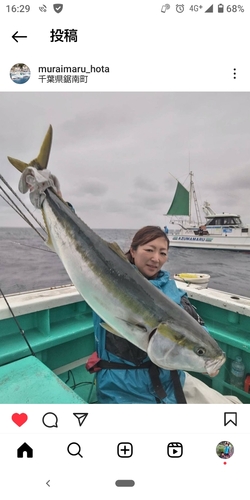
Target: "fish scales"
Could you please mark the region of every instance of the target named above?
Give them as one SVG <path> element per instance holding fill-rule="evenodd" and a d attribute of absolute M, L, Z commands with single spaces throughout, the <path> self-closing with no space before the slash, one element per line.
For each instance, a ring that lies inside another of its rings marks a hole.
<path fill-rule="evenodd" d="M 90 306 L 105 322 L 105 328 L 122 336 L 148 353 L 149 358 L 158 366 L 167 369 L 181 369 L 208 373 L 217 372 L 225 361 L 225 356 L 218 344 L 199 323 L 183 309 L 150 283 L 138 270 L 127 261 L 121 250 L 111 246 L 87 226 L 50 187 L 54 184 L 59 191 L 59 181 L 47 171 L 47 175 L 40 175 L 47 167 L 52 139 L 52 127 L 50 126 L 44 140 L 38 156 L 28 164 L 8 156 L 10 162 L 23 173 L 19 183 L 19 188 L 24 194 L 28 190 L 32 181 L 32 190 L 30 197 L 35 206 L 42 209 L 48 233 L 48 244 L 52 246 L 59 256 L 70 278 L 79 292 Z"/>
<path fill-rule="evenodd" d="M 190 329 L 190 340 L 197 340 L 193 332 L 198 332 L 201 338 L 206 338 L 206 332 L 191 316 L 155 287 L 145 278 L 128 262 L 124 261 L 95 233 L 56 196 L 52 191 L 48 191 L 46 200 L 58 222 L 59 226 L 64 227 L 66 233 L 71 238 L 72 244 L 86 262 L 88 268 L 92 269 L 93 275 L 81 276 L 81 283 L 89 281 L 85 293 L 85 300 L 92 302 L 90 293 L 92 280 L 100 280 L 103 286 L 102 290 L 95 286 L 98 290 L 99 300 L 103 299 L 105 307 L 103 319 L 109 317 L 106 310 L 107 306 L 107 295 L 103 296 L 104 289 L 112 301 L 111 307 L 115 314 L 118 298 L 122 303 L 125 312 L 128 307 L 129 312 L 138 316 L 142 309 L 144 322 L 149 324 L 151 329 L 156 328 L 160 323 L 167 321 L 174 326 L 177 334 L 183 328 Z M 72 256 L 71 250 L 67 271 L 71 274 Z M 62 244 L 62 248 L 57 250 L 62 253 L 64 247 Z M 65 241 L 61 234 L 61 242 Z M 92 308 L 93 303 L 89 303 Z M 126 314 L 125 319 L 129 319 Z"/>
<path fill-rule="evenodd" d="M 115 253 L 106 243 L 79 218 L 69 209 L 51 192 L 48 196 L 47 200 L 60 225 L 63 218 L 68 222 L 65 225 L 66 231 L 74 244 L 75 248 L 81 255 L 96 276 L 103 284 L 103 286 L 113 292 L 114 298 L 122 292 L 123 298 L 131 307 L 138 302 L 138 282 L 141 281 L 140 285 L 140 304 L 149 306 L 148 300 L 152 298 L 152 291 L 150 286 L 150 294 L 148 293 L 147 286 L 147 280 L 138 272 L 135 273 L 130 263 L 121 260 L 120 256 Z M 160 308 L 156 304 L 149 313 L 150 318 L 154 312 L 159 319 L 159 312 Z M 158 292 L 161 298 L 161 292 L 154 288 L 153 291 Z M 138 306 L 134 307 L 134 312 L 138 312 Z"/>

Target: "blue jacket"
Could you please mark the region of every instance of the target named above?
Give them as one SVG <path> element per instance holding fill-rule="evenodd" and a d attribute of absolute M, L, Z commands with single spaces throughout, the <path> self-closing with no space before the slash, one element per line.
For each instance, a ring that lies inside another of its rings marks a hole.
<path fill-rule="evenodd" d="M 116 403 L 121 404 L 157 404 L 156 394 L 153 388 L 148 369 L 135 369 L 131 370 L 109 369 L 101 369 L 97 374 L 96 382 L 97 384 L 97 397 L 99 403 L 108 404 Z M 93 313 L 94 326 L 96 350 L 101 359 L 118 363 L 133 364 L 110 352 L 106 348 L 106 330 L 100 326 L 102 319 L 95 313 Z M 177 288 L 175 281 L 171 279 L 169 273 L 161 270 L 158 275 L 157 279 L 150 280 L 152 284 L 158 288 L 166 295 L 182 307 L 181 302 L 181 296 L 187 296 L 185 292 Z M 169 404 L 176 404 L 172 381 L 170 375 L 170 371 L 159 368 L 159 374 L 160 380 L 165 390 L 167 397 L 161 402 Z M 185 380 L 185 373 L 182 371 L 178 371 L 180 381 L 183 387 Z M 150 360 L 146 354 L 143 362 Z"/>

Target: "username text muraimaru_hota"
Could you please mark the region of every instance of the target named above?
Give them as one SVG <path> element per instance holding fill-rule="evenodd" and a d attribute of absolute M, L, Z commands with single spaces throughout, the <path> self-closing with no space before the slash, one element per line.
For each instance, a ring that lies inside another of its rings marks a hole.
<path fill-rule="evenodd" d="M 60 73 L 92 73 L 96 72 L 101 73 L 99 72 L 105 73 L 109 73 L 110 70 L 109 67 L 101 66 L 94 66 L 92 65 L 83 67 L 79 67 L 71 66 L 73 67 L 66 66 L 60 65 L 62 66 L 50 67 L 39 67 L 38 69 L 39 73 L 55 73 L 53 72 Z"/>

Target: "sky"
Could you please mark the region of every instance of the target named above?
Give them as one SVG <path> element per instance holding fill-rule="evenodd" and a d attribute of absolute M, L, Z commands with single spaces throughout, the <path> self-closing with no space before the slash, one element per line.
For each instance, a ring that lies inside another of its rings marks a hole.
<path fill-rule="evenodd" d="M 7 155 L 28 162 L 37 156 L 50 123 L 53 128 L 53 140 L 48 168 L 59 180 L 64 199 L 73 204 L 78 215 L 92 228 L 108 228 L 137 229 L 148 224 L 164 226 L 169 223 L 170 217 L 164 217 L 172 201 L 176 187 L 176 178 L 188 188 L 189 170 L 193 170 L 196 193 L 200 207 L 204 201 L 208 201 L 214 211 L 240 214 L 244 223 L 250 224 L 249 198 L 250 194 L 250 93 L 146 93 L 121 92 L 31 93 L 0 93 L 1 126 L 0 131 L 0 173 L 27 205 L 34 215 L 41 220 L 39 212 L 31 205 L 28 195 L 21 195 L 18 191 L 19 172 L 8 162 Z M 28 227 L 25 223 L 0 196 L 0 227 Z M 1 180 L 0 186 L 9 192 Z M 0 188 L 0 195 L 4 195 Z"/>

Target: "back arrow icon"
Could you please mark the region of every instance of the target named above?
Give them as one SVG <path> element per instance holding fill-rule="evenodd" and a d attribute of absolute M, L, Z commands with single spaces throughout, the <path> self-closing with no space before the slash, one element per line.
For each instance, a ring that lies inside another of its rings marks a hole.
<path fill-rule="evenodd" d="M 12 34 L 12 38 L 18 43 L 18 42 L 17 38 L 27 38 L 27 36 L 21 36 L 19 35 L 17 36 L 18 30 L 13 36 Z"/>
<path fill-rule="evenodd" d="M 50 480 L 49 479 L 46 483 L 50 488 L 50 483 L 49 485 Z"/>

